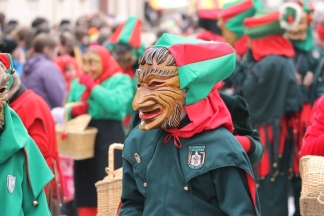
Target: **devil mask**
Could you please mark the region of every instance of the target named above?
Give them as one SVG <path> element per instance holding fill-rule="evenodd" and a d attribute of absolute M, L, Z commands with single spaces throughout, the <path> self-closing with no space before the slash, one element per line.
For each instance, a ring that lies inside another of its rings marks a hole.
<path fill-rule="evenodd" d="M 133 101 L 133 109 L 139 112 L 139 116 L 141 120 L 140 129 L 145 130 L 149 130 L 158 128 L 167 129 L 175 128 L 180 125 L 181 113 L 184 103 L 184 91 L 180 90 L 179 78 L 175 59 L 166 48 L 158 47 L 146 50 L 139 61 L 140 66 L 136 73 L 138 81 L 136 94 Z"/>

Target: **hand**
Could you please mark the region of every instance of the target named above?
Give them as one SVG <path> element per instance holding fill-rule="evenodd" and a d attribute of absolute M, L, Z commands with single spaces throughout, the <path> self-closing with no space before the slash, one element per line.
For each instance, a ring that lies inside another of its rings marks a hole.
<path fill-rule="evenodd" d="M 88 112 L 88 106 L 89 106 L 88 102 L 84 101 L 83 104 L 78 106 L 72 107 L 71 111 L 71 115 L 73 118 L 83 114 L 87 114 Z"/>
<path fill-rule="evenodd" d="M 89 74 L 84 73 L 80 76 L 79 81 L 79 83 L 84 85 L 88 88 L 87 89 L 91 90 L 95 87 L 96 83 L 95 82 Z"/>
<path fill-rule="evenodd" d="M 314 77 L 314 76 L 313 72 L 309 71 L 305 74 L 307 75 L 304 77 L 303 84 L 306 88 L 308 88 L 312 85 Z"/>
<path fill-rule="evenodd" d="M 297 84 L 300 85 L 302 84 L 302 77 L 300 73 L 295 73 Z"/>

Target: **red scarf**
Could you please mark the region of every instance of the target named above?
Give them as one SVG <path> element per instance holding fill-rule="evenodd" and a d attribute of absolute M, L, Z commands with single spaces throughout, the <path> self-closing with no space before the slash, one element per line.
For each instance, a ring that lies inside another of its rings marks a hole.
<path fill-rule="evenodd" d="M 248 49 L 248 37 L 245 35 L 239 39 L 235 42 L 234 46 L 236 53 L 240 58 L 245 54 Z"/>
<path fill-rule="evenodd" d="M 172 136 L 174 137 L 174 144 L 179 148 L 183 147 L 179 138 L 189 138 L 193 136 L 198 133 L 202 132 L 206 130 L 212 130 L 217 128 L 223 126 L 232 133 L 234 129 L 231 116 L 225 104 L 219 94 L 219 90 L 222 86 L 222 83 L 217 83 L 206 98 L 194 104 L 190 105 L 184 107 L 191 122 L 191 123 L 180 129 L 171 129 L 165 130 L 170 133 L 165 138 L 165 143 L 168 143 Z"/>
<path fill-rule="evenodd" d="M 196 36 L 197 39 L 200 39 L 206 41 L 213 41 L 222 42 L 226 42 L 224 38 L 220 35 L 215 34 L 210 31 L 207 31 L 207 30 L 203 32 Z"/>
<path fill-rule="evenodd" d="M 320 40 L 324 41 L 324 26 L 320 23 L 318 23 L 316 27 L 316 29 L 318 36 L 320 39 Z"/>
<path fill-rule="evenodd" d="M 253 57 L 256 61 L 260 61 L 261 60 L 265 57 L 269 55 L 276 55 L 288 57 L 294 57 L 295 54 L 294 49 L 291 43 L 285 38 L 281 35 L 271 35 L 266 37 L 258 39 L 253 39 L 251 40 L 252 48 L 252 53 Z"/>

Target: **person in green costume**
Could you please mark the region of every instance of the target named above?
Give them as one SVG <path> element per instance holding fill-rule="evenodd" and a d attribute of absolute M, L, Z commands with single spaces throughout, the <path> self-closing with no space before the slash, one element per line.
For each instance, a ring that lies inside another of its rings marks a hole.
<path fill-rule="evenodd" d="M 288 215 L 288 195 L 289 171 L 292 165 L 295 144 L 296 124 L 298 121 L 297 115 L 301 108 L 301 99 L 300 90 L 296 80 L 294 67 L 292 61 L 292 57 L 294 57 L 294 50 L 292 45 L 288 39 L 284 37 L 285 27 L 281 27 L 279 17 L 282 15 L 280 11 L 260 11 L 254 16 L 244 20 L 245 32 L 249 37 L 251 48 L 252 60 L 245 80 L 243 84 L 243 95 L 248 104 L 251 115 L 251 123 L 255 129 L 259 130 L 261 142 L 264 144 L 265 150 L 263 157 L 255 172 L 258 185 L 258 191 L 262 215 L 269 216 L 284 216 Z"/>
<path fill-rule="evenodd" d="M 139 112 L 140 124 L 130 133 L 125 142 L 123 153 L 123 176 L 120 215 L 260 215 L 256 187 L 248 157 L 242 147 L 232 134 L 233 126 L 230 114 L 219 94 L 219 87 L 215 84 L 226 78 L 233 72 L 235 65 L 235 52 L 230 45 L 220 42 L 208 42 L 200 40 L 190 39 L 164 33 L 154 46 L 146 50 L 139 61 L 140 66 L 136 73 L 138 80 L 137 89 L 133 102 L 133 109 Z"/>
<path fill-rule="evenodd" d="M 237 0 L 237 1 L 226 3 L 219 14 L 218 24 L 222 30 L 222 34 L 225 39 L 227 43 L 234 47 L 237 55 L 237 60 L 235 70 L 229 78 L 225 80 L 225 84 L 224 89 L 228 89 L 236 95 L 242 95 L 242 87 L 244 80 L 246 76 L 246 68 L 245 63 L 246 59 L 244 56 L 248 50 L 248 37 L 244 33 L 244 27 L 243 22 L 245 18 L 252 17 L 256 12 L 258 10 L 262 8 L 262 2 L 259 0 Z"/>
<path fill-rule="evenodd" d="M 295 145 L 295 152 L 293 164 L 291 181 L 295 202 L 295 208 L 296 210 L 294 215 L 300 215 L 299 206 L 299 200 L 301 189 L 301 179 L 299 175 L 299 166 L 300 154 L 303 143 L 303 138 L 307 128 L 310 123 L 312 105 L 319 95 L 317 94 L 315 88 L 322 82 L 318 78 L 319 75 L 314 73 L 319 73 L 317 69 L 319 65 L 321 57 L 320 51 L 314 46 L 314 41 L 312 33 L 312 26 L 311 28 L 312 17 L 311 17 L 313 10 L 312 6 L 305 2 L 293 3 L 286 3 L 282 5 L 280 10 L 283 11 L 281 19 L 281 25 L 290 25 L 290 27 L 286 33 L 287 38 L 292 42 L 295 51 L 294 62 L 294 68 L 295 66 L 297 80 L 302 94 L 303 106 L 299 114 L 297 132 L 298 130 L 298 139 Z M 290 12 L 296 15 L 287 15 Z"/>
<path fill-rule="evenodd" d="M 138 60 L 144 51 L 145 47 L 141 40 L 141 29 L 142 23 L 140 19 L 135 16 L 130 16 L 124 23 L 120 24 L 111 37 L 109 41 L 108 49 L 109 49 L 113 57 L 117 62 L 122 69 L 124 73 L 130 76 L 132 80 L 132 91 L 135 92 L 136 88 L 137 80 L 135 76 L 135 72 L 138 67 Z M 130 116 L 133 112 L 132 108 L 131 101 L 127 106 L 127 115 L 123 123 L 128 129 L 130 121 Z"/>
<path fill-rule="evenodd" d="M 95 186 L 96 182 L 103 179 L 106 175 L 105 168 L 107 166 L 108 150 L 110 145 L 114 143 L 123 143 L 125 139 L 125 134 L 122 125 L 122 120 L 126 117 L 127 104 L 132 100 L 133 94 L 131 81 L 130 77 L 123 73 L 117 62 L 113 59 L 109 52 L 105 47 L 97 45 L 93 45 L 88 47 L 83 56 L 83 68 L 84 74 L 81 75 L 79 79 L 72 82 L 69 96 L 67 102 L 82 102 L 82 105 L 76 106 L 68 109 L 68 114 L 71 119 L 83 114 L 89 114 L 92 118 L 89 125 L 98 129 L 98 133 L 96 137 L 94 149 L 94 157 L 89 159 L 74 161 L 75 200 L 79 216 L 95 216 L 97 212 L 97 194 Z M 122 166 L 122 159 L 120 151 L 115 153 L 115 167 L 118 168 Z"/>
<path fill-rule="evenodd" d="M 43 188 L 52 180 L 54 176 L 47 165 L 44 158 L 37 146 L 29 135 L 23 124 L 18 116 L 8 105 L 8 100 L 7 89 L 11 87 L 12 79 L 10 75 L 14 73 L 12 66 L 12 60 L 10 54 L 0 53 L 0 78 L 1 82 L 0 91 L 0 174 L 0 188 L 2 192 L 0 195 L 0 207 L 1 215 L 25 216 L 34 216 L 38 215 L 47 216 L 51 215 Z"/>

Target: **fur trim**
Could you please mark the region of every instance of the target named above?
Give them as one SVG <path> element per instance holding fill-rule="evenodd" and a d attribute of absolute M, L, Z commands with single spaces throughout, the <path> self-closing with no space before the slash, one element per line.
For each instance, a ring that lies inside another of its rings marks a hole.
<path fill-rule="evenodd" d="M 290 2 L 286 3 L 284 3 L 279 9 L 279 17 L 280 27 L 284 29 L 289 31 L 290 30 L 294 29 L 295 26 L 300 22 L 302 14 L 303 9 L 298 4 Z M 293 23 L 291 24 L 285 20 L 284 21 L 283 17 L 285 14 L 287 8 L 289 8 L 289 7 L 295 10 L 296 11 L 296 15 Z"/>

